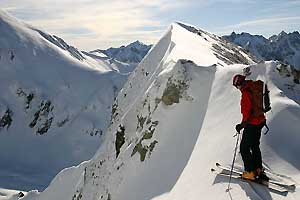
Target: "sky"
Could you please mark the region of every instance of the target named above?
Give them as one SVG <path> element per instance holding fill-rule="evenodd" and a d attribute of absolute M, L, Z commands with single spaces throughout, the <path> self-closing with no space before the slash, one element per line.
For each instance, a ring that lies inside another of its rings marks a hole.
<path fill-rule="evenodd" d="M 128 44 L 134 41 L 139 40 L 147 44 L 155 44 L 172 22 L 178 21 L 194 25 L 199 28 L 218 35 L 225 35 L 230 34 L 233 30 L 237 33 L 244 32 L 261 35 L 268 37 L 279 33 L 283 30 L 287 32 L 299 31 L 300 27 L 300 0 L 184 0 L 77 0 L 0 0 L 0 8 L 19 19 L 24 21 L 51 34 L 57 35 L 62 38 L 69 44 L 86 51 L 97 49 L 104 49 Z"/>

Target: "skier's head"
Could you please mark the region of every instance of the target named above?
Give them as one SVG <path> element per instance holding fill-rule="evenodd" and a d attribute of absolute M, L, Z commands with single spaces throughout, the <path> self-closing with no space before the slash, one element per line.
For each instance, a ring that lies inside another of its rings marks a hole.
<path fill-rule="evenodd" d="M 247 78 L 243 75 L 238 74 L 234 76 L 233 79 L 233 86 L 234 86 L 239 89 L 240 89 L 240 88 L 245 82 L 245 78 Z"/>

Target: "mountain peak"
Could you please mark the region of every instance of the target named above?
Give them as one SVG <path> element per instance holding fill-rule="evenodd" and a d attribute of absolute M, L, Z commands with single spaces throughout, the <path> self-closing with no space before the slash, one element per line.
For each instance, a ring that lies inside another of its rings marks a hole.
<path fill-rule="evenodd" d="M 139 41 L 140 40 L 137 40 L 133 42 L 128 45 L 132 44 L 135 44 L 144 45 L 144 43 Z"/>
<path fill-rule="evenodd" d="M 123 47 L 131 47 L 140 48 L 146 46 L 148 46 L 142 42 L 141 42 L 138 40 L 135 41 L 131 43 L 126 46 Z"/>
<path fill-rule="evenodd" d="M 236 34 L 235 31 L 234 31 L 229 35 L 234 37 L 238 34 Z"/>
<path fill-rule="evenodd" d="M 279 36 L 284 36 L 288 35 L 286 32 L 282 30 L 279 34 Z"/>
<path fill-rule="evenodd" d="M 115 59 L 119 61 L 127 63 L 136 64 L 140 63 L 141 61 L 148 52 L 152 46 L 153 45 L 147 45 L 143 43 L 138 40 L 135 41 L 125 46 L 124 45 L 118 48 L 111 47 L 111 48 L 104 50 L 99 49 L 91 51 L 89 52 L 91 53 L 95 53 L 99 52 L 104 54 L 111 58 Z"/>
<path fill-rule="evenodd" d="M 183 28 L 190 32 L 195 33 L 199 35 L 201 35 L 201 33 L 205 33 L 206 32 L 200 29 L 195 26 L 191 25 L 187 23 L 180 22 L 176 22 L 172 24 L 174 25 L 178 25 Z"/>

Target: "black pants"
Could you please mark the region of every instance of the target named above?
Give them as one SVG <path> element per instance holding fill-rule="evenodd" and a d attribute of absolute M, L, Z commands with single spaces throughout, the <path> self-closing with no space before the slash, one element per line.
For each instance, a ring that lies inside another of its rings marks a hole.
<path fill-rule="evenodd" d="M 254 171 L 258 168 L 262 168 L 262 158 L 260 149 L 259 144 L 260 146 L 261 131 L 263 127 L 263 124 L 259 125 L 247 125 L 244 129 L 242 138 L 240 146 L 240 150 L 241 154 L 244 164 L 244 169 L 249 172 Z"/>

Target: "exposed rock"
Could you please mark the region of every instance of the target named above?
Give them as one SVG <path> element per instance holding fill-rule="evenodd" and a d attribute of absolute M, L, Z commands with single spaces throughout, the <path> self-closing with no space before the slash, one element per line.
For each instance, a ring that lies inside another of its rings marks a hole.
<path fill-rule="evenodd" d="M 31 93 L 30 94 L 26 96 L 26 108 L 27 110 L 30 106 L 30 104 L 34 97 L 34 95 L 35 94 Z"/>
<path fill-rule="evenodd" d="M 155 131 L 155 127 L 160 123 L 157 121 L 153 121 L 155 122 L 151 122 L 147 123 L 150 124 L 147 130 L 143 131 L 142 136 L 142 137 L 139 141 L 135 146 L 131 155 L 132 156 L 133 156 L 138 152 L 140 155 L 140 160 L 142 163 L 145 159 L 147 154 L 147 152 L 150 157 L 151 153 L 155 147 L 156 143 L 158 143 L 159 142 L 155 140 L 153 141 L 148 145 L 143 144 L 144 139 L 145 140 L 149 140 L 152 139 L 153 135 Z"/>
<path fill-rule="evenodd" d="M 145 160 L 146 154 L 148 150 L 148 148 L 146 146 L 144 147 L 141 142 L 143 141 L 141 139 L 140 142 L 137 144 L 136 145 L 134 148 L 132 153 L 131 156 L 133 156 L 138 152 L 140 155 L 140 161 L 143 162 Z"/>
<path fill-rule="evenodd" d="M 51 126 L 53 118 L 52 116 L 51 118 L 46 120 L 44 124 L 43 124 L 38 128 L 37 133 L 40 135 L 42 135 L 48 131 Z"/>
<path fill-rule="evenodd" d="M 175 85 L 174 83 L 170 83 L 165 90 L 161 99 L 162 99 L 163 103 L 166 105 L 172 105 L 174 103 L 179 103 L 180 93 L 180 91 L 179 86 Z"/>
<path fill-rule="evenodd" d="M 118 111 L 118 104 L 116 99 L 112 106 L 111 122 L 112 124 L 113 120 L 115 120 L 118 115 L 117 109 Z"/>
<path fill-rule="evenodd" d="M 231 51 L 227 50 L 227 48 L 224 48 L 219 45 L 215 44 L 213 44 L 213 49 L 215 52 L 215 56 L 226 63 L 226 64 L 230 65 L 231 64 L 250 64 L 247 58 L 244 57 L 240 52 L 235 49 L 237 48 L 230 48 Z M 231 47 L 231 46 L 227 44 L 226 47 Z M 234 52 L 231 52 L 232 51 Z"/>
<path fill-rule="evenodd" d="M 34 119 L 30 122 L 29 127 L 32 128 L 36 127 L 36 126 L 38 123 L 39 122 L 36 133 L 40 135 L 42 135 L 48 131 L 51 126 L 53 120 L 53 116 L 49 116 L 50 112 L 53 110 L 54 106 L 52 106 L 51 101 L 47 100 L 49 101 L 44 102 L 43 100 L 38 110 L 36 111 L 34 115 Z"/>
<path fill-rule="evenodd" d="M 13 120 L 12 119 L 13 112 L 8 108 L 7 109 L 4 115 L 1 117 L 0 122 L 0 130 L 5 127 L 8 129 L 10 127 Z"/>
<path fill-rule="evenodd" d="M 185 81 L 177 80 L 172 80 L 172 78 L 170 78 L 167 83 L 166 89 L 164 91 L 161 99 L 164 104 L 167 105 L 171 105 L 175 103 L 179 103 L 179 98 L 180 100 L 183 96 L 184 90 L 185 92 L 188 88 L 188 86 L 186 82 Z"/>
<path fill-rule="evenodd" d="M 16 92 L 16 93 L 19 97 L 23 97 L 25 102 L 25 109 L 29 109 L 30 107 L 30 105 L 35 96 L 33 92 L 30 92 L 28 95 L 22 88 L 18 88 Z"/>
<path fill-rule="evenodd" d="M 115 146 L 116 152 L 116 158 L 117 158 L 120 152 L 121 147 L 122 147 L 125 142 L 125 127 L 121 125 L 119 125 L 119 128 L 121 128 L 117 131 L 116 136 Z"/>
<path fill-rule="evenodd" d="M 294 83 L 299 84 L 300 84 L 300 70 L 296 70 L 295 68 L 292 68 L 292 74 L 294 79 Z"/>
<path fill-rule="evenodd" d="M 143 129 L 144 124 L 147 118 L 148 117 L 145 117 L 137 115 L 138 122 L 137 126 L 137 130 L 142 129 Z"/>

